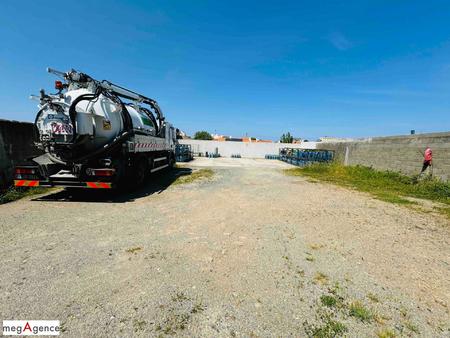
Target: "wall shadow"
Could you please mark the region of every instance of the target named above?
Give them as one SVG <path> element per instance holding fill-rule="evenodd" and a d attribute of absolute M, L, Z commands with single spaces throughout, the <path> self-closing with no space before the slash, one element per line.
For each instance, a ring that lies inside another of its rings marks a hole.
<path fill-rule="evenodd" d="M 131 202 L 137 199 L 155 194 L 159 194 L 166 190 L 179 176 L 188 175 L 192 173 L 192 169 L 188 168 L 174 168 L 171 170 L 158 172 L 150 175 L 149 177 L 142 187 L 137 188 L 133 190 L 101 189 L 74 189 L 76 188 L 67 189 L 32 199 L 31 201 L 50 202 L 82 202 L 115 203 L 120 203 Z"/>

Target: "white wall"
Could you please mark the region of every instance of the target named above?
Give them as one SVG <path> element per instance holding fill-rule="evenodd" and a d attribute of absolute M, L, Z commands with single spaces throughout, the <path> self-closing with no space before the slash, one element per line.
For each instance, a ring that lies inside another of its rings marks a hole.
<path fill-rule="evenodd" d="M 316 142 L 305 142 L 298 144 L 272 143 L 243 142 L 225 141 L 214 141 L 192 140 L 183 140 L 179 140 L 179 144 L 187 144 L 191 145 L 193 153 L 201 152 L 205 155 L 205 152 L 214 153 L 217 149 L 219 154 L 223 157 L 230 157 L 234 154 L 239 154 L 244 158 L 263 158 L 269 154 L 275 155 L 279 154 L 279 149 L 289 147 L 289 148 L 310 149 L 316 149 Z"/>

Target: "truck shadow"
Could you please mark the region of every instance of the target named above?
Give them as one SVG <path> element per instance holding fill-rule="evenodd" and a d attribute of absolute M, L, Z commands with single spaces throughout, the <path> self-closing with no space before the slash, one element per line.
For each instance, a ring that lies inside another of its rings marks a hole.
<path fill-rule="evenodd" d="M 188 168 L 175 168 L 171 170 L 155 173 L 150 175 L 146 182 L 142 186 L 132 190 L 88 189 L 66 189 L 35 198 L 31 201 L 58 202 L 89 202 L 112 203 L 120 203 L 131 202 L 137 199 L 155 194 L 159 194 L 166 190 L 179 176 L 188 175 L 192 173 L 192 169 Z"/>

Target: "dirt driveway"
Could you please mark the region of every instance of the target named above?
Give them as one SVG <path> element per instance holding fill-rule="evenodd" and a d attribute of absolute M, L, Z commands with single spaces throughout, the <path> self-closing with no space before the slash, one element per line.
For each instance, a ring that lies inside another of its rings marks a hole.
<path fill-rule="evenodd" d="M 316 336 L 326 337 L 340 334 L 355 337 L 382 335 L 440 337 L 450 336 L 450 228 L 444 219 L 378 201 L 360 193 L 284 175 L 281 169 L 287 165 L 274 161 L 234 159 L 202 159 L 187 165 L 193 168 L 205 166 L 215 169 L 215 178 L 211 181 L 179 185 L 154 183 L 133 194 L 111 198 L 90 193 L 73 198 L 67 192 L 55 192 L 41 199 L 24 200 L 0 206 L 0 319 L 58 319 L 63 323 L 64 337 L 154 336 L 167 335 L 190 336 Z"/>

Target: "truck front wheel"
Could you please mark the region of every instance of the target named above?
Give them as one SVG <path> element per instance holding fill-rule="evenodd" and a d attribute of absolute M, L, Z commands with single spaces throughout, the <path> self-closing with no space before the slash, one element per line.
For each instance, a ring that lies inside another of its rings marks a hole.
<path fill-rule="evenodd" d="M 172 151 L 170 154 L 169 152 L 169 160 L 168 158 L 169 169 L 173 169 L 174 168 L 176 163 L 175 155 Z"/>

